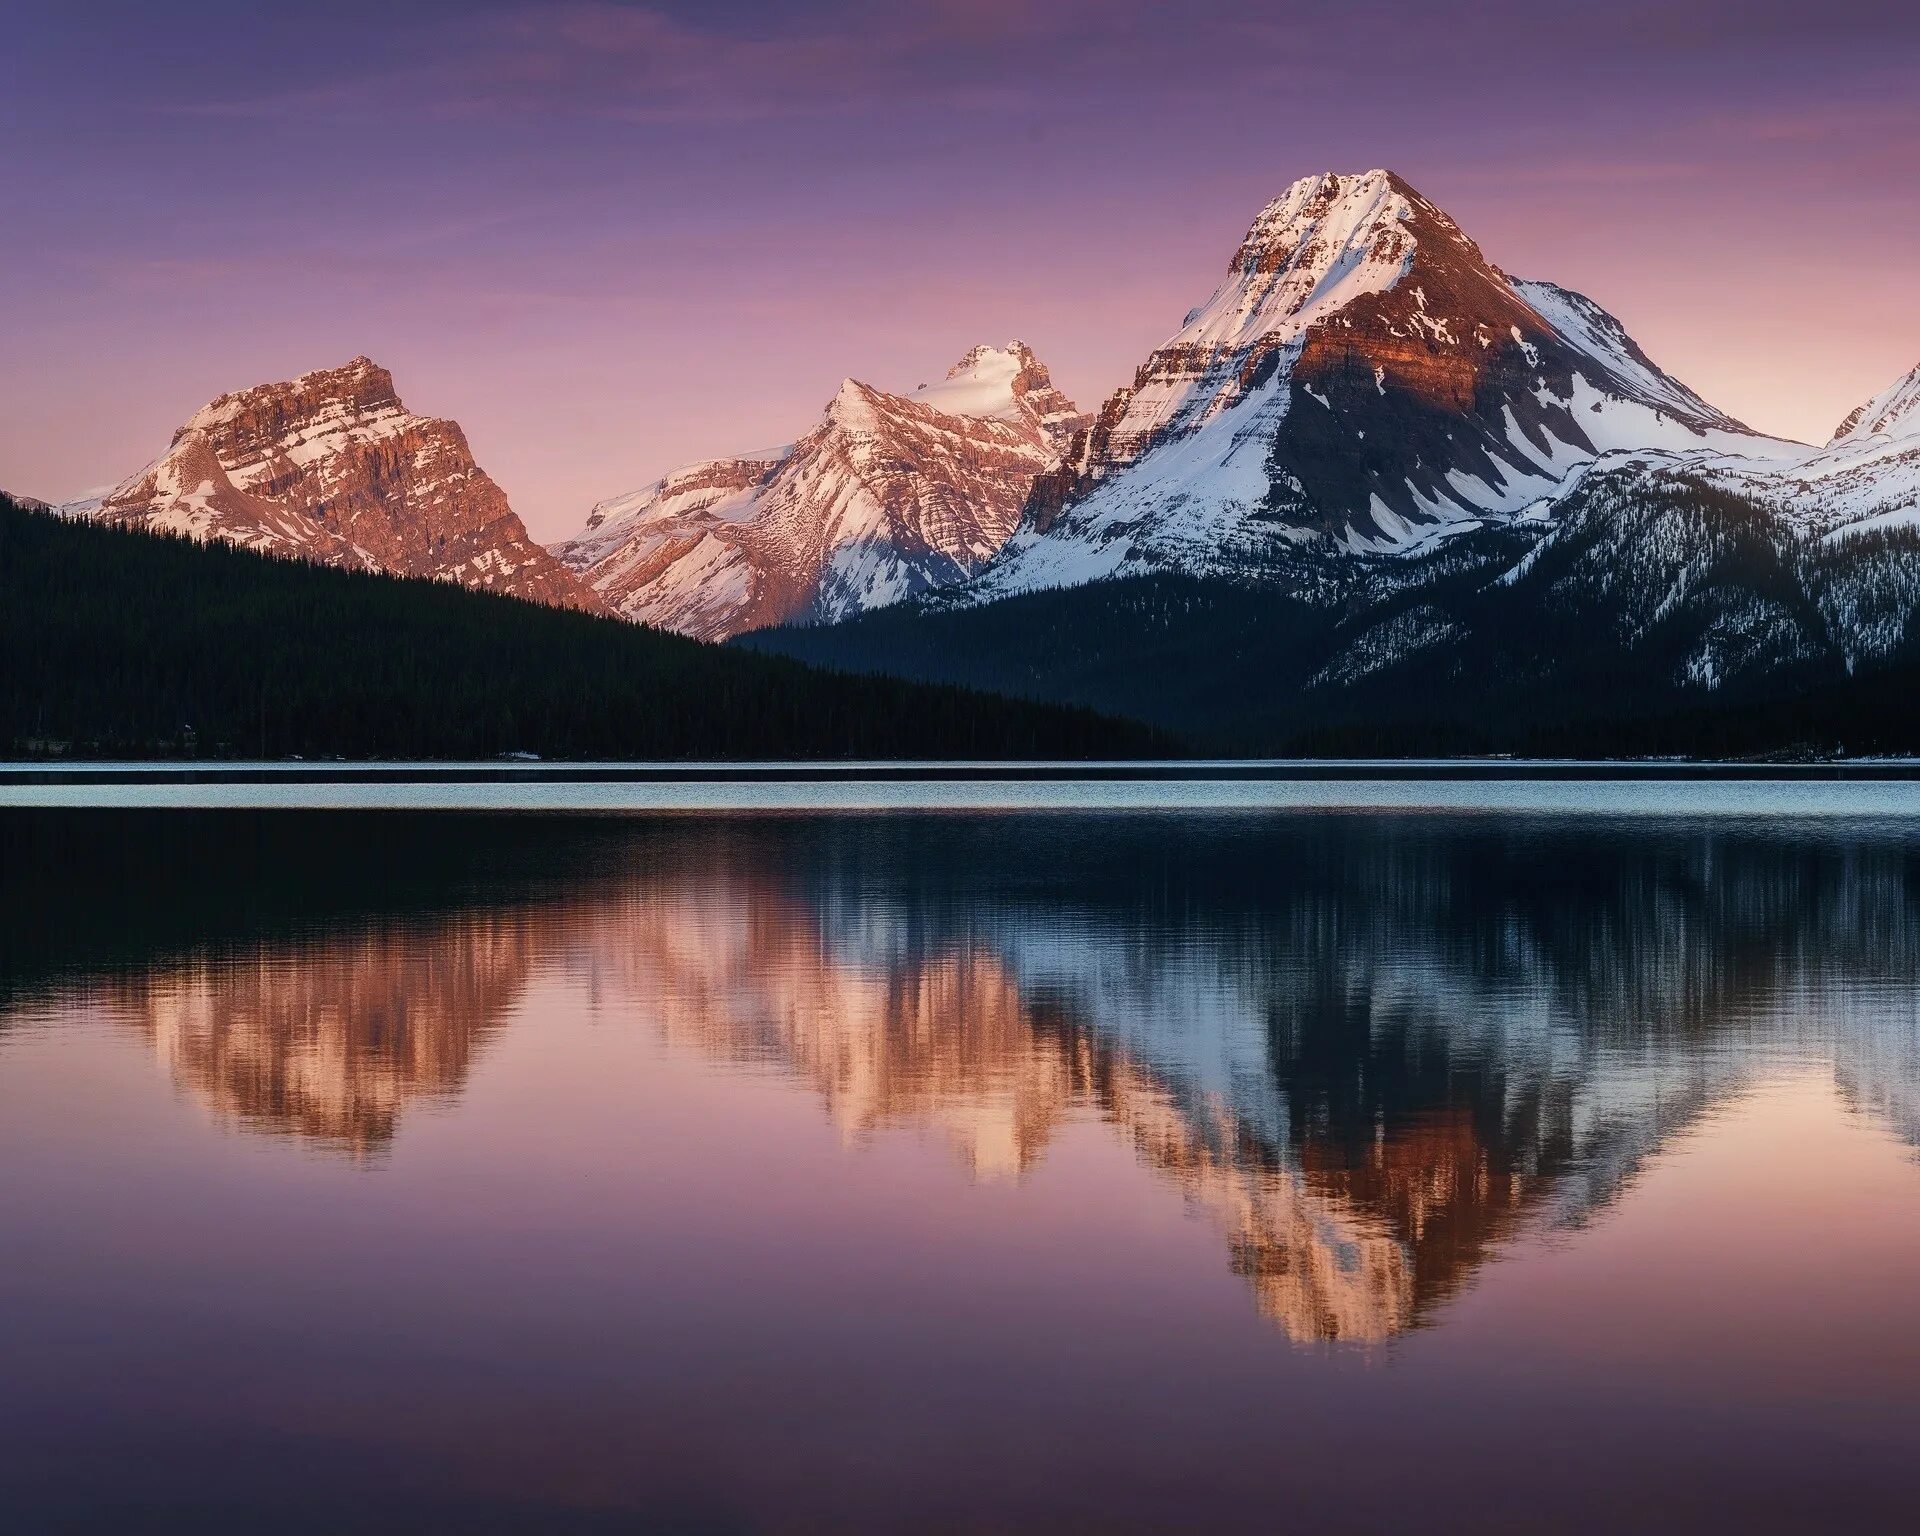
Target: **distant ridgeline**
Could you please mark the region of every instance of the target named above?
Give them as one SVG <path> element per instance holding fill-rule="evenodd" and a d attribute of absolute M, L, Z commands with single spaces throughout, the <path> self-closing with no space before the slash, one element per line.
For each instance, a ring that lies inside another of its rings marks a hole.
<path fill-rule="evenodd" d="M 971 690 L 830 674 L 784 660 L 732 652 L 627 623 L 432 581 L 334 569 L 232 547 L 70 521 L 0 498 L 0 749 L 12 755 L 475 757 L 518 751 L 573 758 L 1069 757 L 1162 754 L 1169 743 L 1153 731 L 1086 711 L 1007 700 Z"/>
<path fill-rule="evenodd" d="M 1254 754 L 1734 755 L 1920 753 L 1920 531 L 1896 525 L 1832 538 L 1796 528 L 1743 496 L 1684 475 L 1597 476 L 1564 502 L 1554 523 L 1465 532 L 1425 553 L 1371 561 L 1303 549 L 1265 573 L 1216 578 L 1169 572 L 1028 592 L 977 605 L 936 598 L 877 611 L 838 625 L 758 631 L 734 643 L 838 667 L 955 683 L 1127 713 L 1178 733 L 1200 751 Z"/>

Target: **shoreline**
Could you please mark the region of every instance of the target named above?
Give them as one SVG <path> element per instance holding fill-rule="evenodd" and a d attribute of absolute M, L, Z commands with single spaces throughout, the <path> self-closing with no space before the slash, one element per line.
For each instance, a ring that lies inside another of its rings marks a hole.
<path fill-rule="evenodd" d="M 1350 812 L 1599 816 L 1618 819 L 1687 816 L 1749 819 L 1872 818 L 1920 829 L 1920 761 L 1808 764 L 1446 760 L 1434 762 L 546 764 L 295 764 L 11 766 L 0 770 L 0 812 L 150 810 L 346 811 L 635 814 L 1307 813 Z"/>
<path fill-rule="evenodd" d="M 1767 763 L 1694 760 L 1491 759 L 1268 759 L 1086 761 L 656 762 L 320 762 L 286 761 L 184 762 L 0 761 L 0 787 L 385 785 L 868 784 L 1499 782 L 1920 782 L 1920 758 Z"/>

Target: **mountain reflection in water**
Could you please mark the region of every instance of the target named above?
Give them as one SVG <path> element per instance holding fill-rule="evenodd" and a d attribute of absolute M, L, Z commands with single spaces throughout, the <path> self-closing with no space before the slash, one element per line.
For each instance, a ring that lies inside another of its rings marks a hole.
<path fill-rule="evenodd" d="M 7 817 L 0 1025 L 52 1007 L 97 1007 L 147 1039 L 176 1081 L 222 1121 L 378 1163 L 416 1107 L 457 1097 L 538 976 L 584 991 L 597 1017 L 655 1028 L 678 1051 L 787 1078 L 814 1094 L 849 1143 L 900 1127 L 943 1137 L 979 1180 L 1020 1180 L 1072 1121 L 1094 1119 L 1206 1215 L 1262 1311 L 1295 1340 L 1377 1342 L 1421 1324 L 1523 1229 L 1583 1223 L 1627 1186 L 1649 1155 L 1780 1062 L 1819 1063 L 1853 1104 L 1920 1144 L 1920 842 L 1901 827 L 1833 829 L 1372 817 L 756 818 L 640 821 L 180 815 Z"/>

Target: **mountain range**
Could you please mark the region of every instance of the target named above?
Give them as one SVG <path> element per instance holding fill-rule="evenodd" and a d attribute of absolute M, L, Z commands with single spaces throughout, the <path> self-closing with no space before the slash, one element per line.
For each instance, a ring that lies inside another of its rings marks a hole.
<path fill-rule="evenodd" d="M 535 544 L 454 423 L 408 413 L 386 372 L 367 359 L 219 398 L 185 422 L 164 456 L 102 498 L 57 508 L 71 516 L 188 534 L 360 569 L 429 577 L 852 668 L 988 687 L 1133 714 L 1234 750 L 1265 750 L 1376 726 L 1412 740 L 1524 744 L 1489 723 L 1596 720 L 1599 706 L 1644 717 L 1747 710 L 1862 686 L 1920 657 L 1920 368 L 1856 411 L 1818 448 L 1757 434 L 1657 367 L 1614 317 L 1582 294 L 1500 271 L 1453 219 L 1392 172 L 1377 170 L 1299 179 L 1257 215 L 1218 284 L 1096 413 L 1080 413 L 1025 344 L 975 347 L 940 382 L 897 394 L 849 377 L 806 431 L 781 448 L 695 463 L 593 508 L 582 533 L 547 550 Z"/>
<path fill-rule="evenodd" d="M 1862 407 L 1819 449 L 1756 434 L 1659 369 L 1614 318 L 1581 294 L 1503 274 L 1445 214 L 1390 172 L 1298 181 L 1256 218 L 1219 285 L 1073 440 L 1059 468 L 1038 480 L 1020 524 L 993 562 L 971 580 L 843 623 L 756 633 L 746 643 L 836 666 L 963 683 L 1133 713 L 1217 751 L 1698 751 L 1920 747 L 1910 682 L 1920 651 L 1920 369 Z"/>

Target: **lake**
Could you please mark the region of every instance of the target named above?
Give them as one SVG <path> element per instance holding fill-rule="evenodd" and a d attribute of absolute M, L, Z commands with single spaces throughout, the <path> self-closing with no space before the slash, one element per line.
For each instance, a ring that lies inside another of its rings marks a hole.
<path fill-rule="evenodd" d="M 1905 1527 L 1920 1439 L 1920 829 L 1912 784 L 1765 785 L 1345 788 L 1195 804 L 1190 787 L 941 806 L 875 791 L 887 809 L 718 808 L 696 794 L 667 815 L 527 796 L 558 810 L 34 809 L 0 809 L 0 1502 L 11 1530 L 1693 1530 Z"/>

